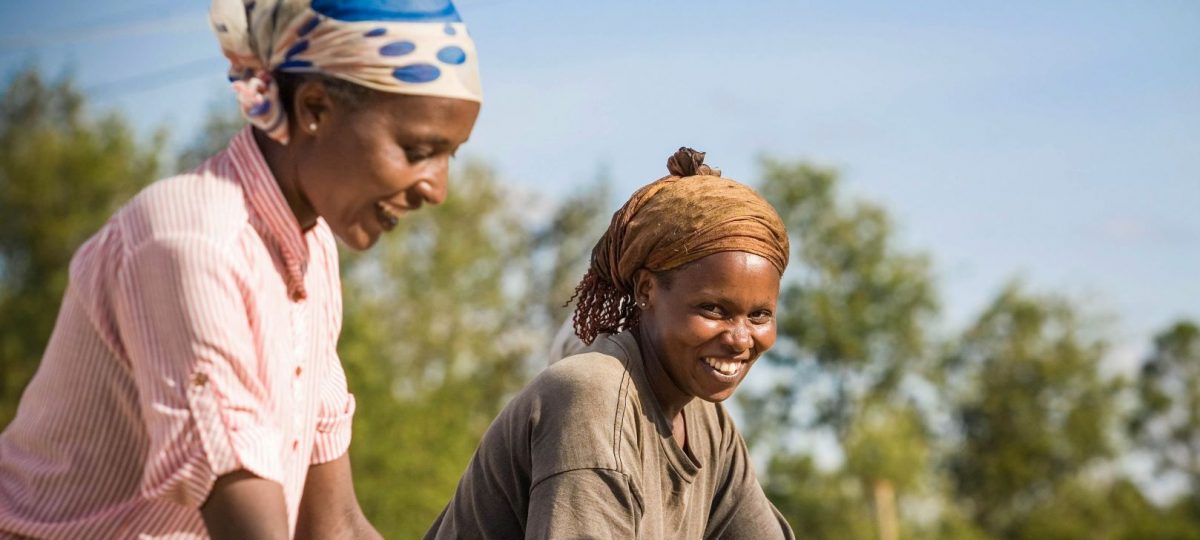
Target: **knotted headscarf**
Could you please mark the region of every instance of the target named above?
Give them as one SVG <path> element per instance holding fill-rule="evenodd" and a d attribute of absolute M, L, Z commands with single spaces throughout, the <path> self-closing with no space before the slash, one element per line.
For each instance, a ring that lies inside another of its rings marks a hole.
<path fill-rule="evenodd" d="M 638 320 L 633 296 L 635 272 L 643 268 L 656 273 L 674 269 L 712 254 L 729 251 L 747 252 L 766 258 L 782 274 L 789 260 L 789 243 L 785 226 L 772 206 L 750 188 L 733 180 L 721 178 L 719 171 L 703 164 L 704 153 L 682 147 L 668 161 L 669 175 L 641 188 L 614 214 L 610 226 L 593 248 L 590 268 L 576 289 L 577 308 L 574 317 L 574 327 L 579 338 L 589 345 L 599 333 L 617 333 L 630 327 Z"/>
<path fill-rule="evenodd" d="M 231 61 L 229 77 L 238 96 L 242 112 L 251 123 L 285 145 L 288 139 L 287 114 L 271 72 L 321 73 L 383 92 L 437 96 L 482 101 L 475 47 L 450 0 L 212 0 L 210 22 L 226 57 Z"/>

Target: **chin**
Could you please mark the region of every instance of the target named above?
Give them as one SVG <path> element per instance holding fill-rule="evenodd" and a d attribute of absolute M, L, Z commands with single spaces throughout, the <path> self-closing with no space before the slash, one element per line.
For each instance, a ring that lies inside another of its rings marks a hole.
<path fill-rule="evenodd" d="M 335 235 L 342 244 L 353 251 L 360 252 L 366 251 L 376 244 L 379 238 L 379 235 L 371 235 L 361 230 L 348 233 L 340 233 L 335 231 Z"/>
<path fill-rule="evenodd" d="M 736 389 L 736 387 L 732 389 L 714 394 L 697 396 L 698 398 L 711 403 L 720 403 L 730 398 Z"/>

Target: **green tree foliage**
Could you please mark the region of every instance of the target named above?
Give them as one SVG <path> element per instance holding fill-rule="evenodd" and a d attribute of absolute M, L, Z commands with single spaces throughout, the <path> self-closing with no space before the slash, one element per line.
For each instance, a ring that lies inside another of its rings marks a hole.
<path fill-rule="evenodd" d="M 1065 483 L 1050 499 L 1035 507 L 1016 529 L 1011 537 L 1029 540 L 1200 540 L 1200 525 L 1181 508 L 1159 508 L 1154 506 L 1133 483 L 1123 480 L 1108 483 L 1082 479 Z"/>
<path fill-rule="evenodd" d="M 809 457 L 791 454 L 780 454 L 771 459 L 768 469 L 771 473 L 764 478 L 764 489 L 769 498 L 786 516 L 799 537 L 821 539 L 872 540 L 876 535 L 870 508 L 865 502 L 862 483 L 856 478 L 839 472 L 827 473 L 820 470 Z"/>
<path fill-rule="evenodd" d="M 164 135 L 158 133 L 148 144 L 139 142 L 127 124 L 115 113 L 94 119 L 86 113 L 85 100 L 70 78 L 47 82 L 34 68 L 15 75 L 7 84 L 0 99 L 0 321 L 0 426 L 8 425 L 21 392 L 35 370 L 49 338 L 68 278 L 68 263 L 75 250 L 100 227 L 120 204 L 156 177 Z"/>
<path fill-rule="evenodd" d="M 1031 511 L 1053 499 L 1061 486 L 1114 452 L 1113 424 L 1120 381 L 1102 380 L 1097 369 L 1104 351 L 1104 342 L 1089 337 L 1074 306 L 1062 298 L 1032 296 L 1014 284 L 1005 289 L 949 351 L 945 364 L 953 390 L 950 397 L 962 438 L 950 456 L 949 465 L 957 495 L 965 501 L 967 510 L 982 528 L 1000 537 L 1011 538 Z"/>
<path fill-rule="evenodd" d="M 885 479 L 890 481 L 892 490 L 914 488 L 921 478 L 920 473 L 928 466 L 929 452 L 923 420 L 917 411 L 910 408 L 888 407 L 865 407 L 856 421 L 851 423 L 843 443 L 846 457 L 846 468 L 863 478 L 876 480 Z M 889 489 L 885 485 L 872 488 Z"/>
<path fill-rule="evenodd" d="M 1200 328 L 1192 321 L 1179 321 L 1157 335 L 1153 352 L 1143 363 L 1136 385 L 1138 407 L 1129 423 L 1129 429 L 1139 446 L 1155 458 L 1160 473 L 1180 475 L 1187 479 L 1191 498 L 1200 506 Z"/>

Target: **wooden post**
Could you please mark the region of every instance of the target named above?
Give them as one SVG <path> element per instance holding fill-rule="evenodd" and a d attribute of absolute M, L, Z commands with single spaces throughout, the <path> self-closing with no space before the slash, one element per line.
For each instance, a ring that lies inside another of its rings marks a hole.
<path fill-rule="evenodd" d="M 875 511 L 876 522 L 879 533 L 879 540 L 899 540 L 895 500 L 895 491 L 891 481 L 884 479 L 874 479 L 872 483 L 872 492 Z"/>

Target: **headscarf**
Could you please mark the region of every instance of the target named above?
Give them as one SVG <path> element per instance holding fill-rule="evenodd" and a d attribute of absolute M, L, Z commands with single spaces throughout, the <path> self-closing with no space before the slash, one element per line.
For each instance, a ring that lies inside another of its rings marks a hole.
<path fill-rule="evenodd" d="M 250 122 L 277 141 L 288 143 L 287 111 L 279 96 L 279 87 L 270 74 L 276 71 L 324 74 L 379 91 L 395 93 L 437 96 L 482 101 L 475 47 L 450 0 L 213 0 L 209 20 L 226 57 L 231 61 L 229 77 L 238 96 L 242 112 Z"/>
<path fill-rule="evenodd" d="M 674 269 L 712 254 L 729 251 L 741 251 L 765 257 L 782 275 L 789 260 L 789 243 L 785 226 L 772 206 L 752 189 L 736 181 L 719 177 L 721 172 L 703 164 L 704 153 L 682 147 L 668 161 L 669 175 L 641 188 L 614 214 L 609 227 L 594 247 L 589 270 L 576 289 L 577 307 L 574 318 L 575 333 L 589 345 L 599 333 L 617 333 L 632 326 L 638 320 L 633 298 L 635 273 L 643 268 L 656 273 Z"/>

